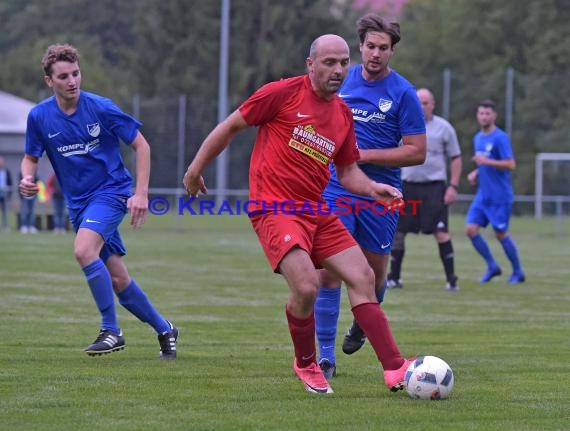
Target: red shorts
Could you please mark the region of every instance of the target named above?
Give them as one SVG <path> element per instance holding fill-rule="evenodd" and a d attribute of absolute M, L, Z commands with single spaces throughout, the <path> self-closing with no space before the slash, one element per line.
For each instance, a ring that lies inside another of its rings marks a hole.
<path fill-rule="evenodd" d="M 278 267 L 283 258 L 293 247 L 298 246 L 308 253 L 316 268 L 321 268 L 320 262 L 331 256 L 356 245 L 356 242 L 335 214 L 320 215 L 304 214 L 300 215 L 276 214 L 264 214 L 250 215 L 251 222 L 267 258 L 274 272 L 279 272 Z"/>

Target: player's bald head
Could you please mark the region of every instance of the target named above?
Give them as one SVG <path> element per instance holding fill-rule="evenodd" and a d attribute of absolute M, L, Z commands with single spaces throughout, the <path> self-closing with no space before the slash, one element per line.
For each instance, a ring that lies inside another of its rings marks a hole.
<path fill-rule="evenodd" d="M 349 47 L 346 41 L 341 37 L 337 35 L 333 34 L 327 34 L 320 36 L 313 41 L 310 47 L 309 58 L 314 59 L 319 56 L 322 56 L 324 52 L 340 52 L 345 51 L 348 56 L 349 51 Z"/>

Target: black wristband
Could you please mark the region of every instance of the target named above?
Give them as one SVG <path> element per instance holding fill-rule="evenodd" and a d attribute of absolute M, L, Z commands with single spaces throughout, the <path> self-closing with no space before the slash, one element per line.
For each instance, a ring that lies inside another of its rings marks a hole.
<path fill-rule="evenodd" d="M 453 188 L 457 191 L 458 191 L 458 185 L 457 185 L 450 183 L 449 182 L 448 187 L 452 187 Z"/>

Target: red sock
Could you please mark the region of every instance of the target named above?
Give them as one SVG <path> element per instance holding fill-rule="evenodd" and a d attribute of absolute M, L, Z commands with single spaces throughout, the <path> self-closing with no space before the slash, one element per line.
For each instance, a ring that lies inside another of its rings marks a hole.
<path fill-rule="evenodd" d="M 308 319 L 300 319 L 293 316 L 286 307 L 286 313 L 289 329 L 293 343 L 296 358 L 298 367 L 306 367 L 316 361 L 315 332 L 315 326 L 314 313 Z"/>
<path fill-rule="evenodd" d="M 353 315 L 369 340 L 384 370 L 392 370 L 400 368 L 404 364 L 404 359 L 401 354 L 394 338 L 388 321 L 383 311 L 380 307 L 378 303 L 364 303 L 352 308 Z"/>

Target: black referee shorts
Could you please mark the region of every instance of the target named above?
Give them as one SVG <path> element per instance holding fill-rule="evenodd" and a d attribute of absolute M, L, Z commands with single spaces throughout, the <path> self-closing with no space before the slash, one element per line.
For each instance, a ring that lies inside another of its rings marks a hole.
<path fill-rule="evenodd" d="M 436 181 L 421 183 L 408 182 L 403 181 L 403 197 L 404 201 L 421 201 L 421 203 L 417 204 L 415 214 L 413 214 L 412 207 L 408 204 L 404 209 L 404 213 L 400 213 L 397 231 L 404 233 L 416 233 L 431 234 L 438 231 L 443 232 L 448 232 L 448 207 L 444 203 L 444 197 L 447 186 L 446 182 L 442 181 Z"/>

